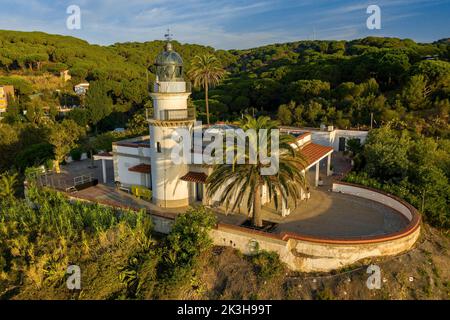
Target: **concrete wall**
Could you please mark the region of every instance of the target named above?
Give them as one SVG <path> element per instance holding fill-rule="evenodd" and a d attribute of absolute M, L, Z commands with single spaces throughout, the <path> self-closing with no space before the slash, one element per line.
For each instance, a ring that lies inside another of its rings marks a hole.
<path fill-rule="evenodd" d="M 221 224 L 211 232 L 215 245 L 230 246 L 239 250 L 245 254 L 252 254 L 252 248 L 257 241 L 259 249 L 277 252 L 281 260 L 287 264 L 291 269 L 304 272 L 325 272 L 345 267 L 364 258 L 397 255 L 412 248 L 420 235 L 420 217 L 416 209 L 402 200 L 383 193 L 358 186 L 341 183 L 335 183 L 332 189 L 336 192 L 344 192 L 382 203 L 396 210 L 407 218 L 409 223 L 405 229 L 393 234 L 383 236 L 369 237 L 362 239 L 324 239 L 304 236 L 297 234 L 285 233 L 280 235 L 263 233 L 240 227 Z"/>
<path fill-rule="evenodd" d="M 154 226 L 154 230 L 157 232 L 164 234 L 168 234 L 172 228 L 174 221 L 173 219 L 170 219 L 166 217 L 154 215 L 152 215 L 152 219 Z"/>
<path fill-rule="evenodd" d="M 290 269 L 303 272 L 326 272 L 345 267 L 365 258 L 397 255 L 412 248 L 420 235 L 420 216 L 415 208 L 398 198 L 360 186 L 343 183 L 335 183 L 332 189 L 338 192 L 344 191 L 347 193 L 362 197 L 388 205 L 403 214 L 410 222 L 404 229 L 396 233 L 382 236 L 374 236 L 361 239 L 328 239 L 313 237 L 309 237 L 291 233 L 273 234 L 258 231 L 238 226 L 219 223 L 210 233 L 214 244 L 218 246 L 230 246 L 248 255 L 255 253 L 255 246 L 260 250 L 273 251 L 279 255 L 281 260 L 287 264 Z M 156 212 L 149 212 L 152 216 L 156 232 L 169 233 L 175 217 Z M 75 199 L 75 195 L 68 198 Z"/>
<path fill-rule="evenodd" d="M 339 142 L 340 138 L 345 138 L 346 142 L 350 139 L 359 139 L 361 140 L 361 144 L 364 144 L 365 140 L 367 139 L 368 131 L 345 130 L 336 130 L 335 133 L 334 137 L 331 138 L 331 145 L 335 151 L 339 151 Z"/>
<path fill-rule="evenodd" d="M 370 189 L 364 188 L 356 187 L 352 185 L 340 183 L 333 183 L 332 191 L 341 193 L 348 194 L 367 199 L 377 202 L 381 203 L 399 212 L 409 220 L 407 221 L 411 221 L 413 217 L 410 208 L 403 203 L 390 196 Z"/>
<path fill-rule="evenodd" d="M 223 224 L 219 224 L 216 229 L 211 230 L 211 237 L 215 246 L 228 246 L 236 249 L 247 255 L 251 255 L 255 253 L 253 250 L 255 241 L 256 242 L 259 250 L 263 250 L 276 252 L 280 257 L 281 260 L 285 262 L 295 270 L 295 267 L 292 262 L 294 257 L 289 249 L 288 242 L 283 240 L 278 236 L 252 230 L 245 228 Z"/>
<path fill-rule="evenodd" d="M 289 239 L 289 245 L 292 249 L 292 257 L 285 262 L 293 269 L 305 272 L 327 272 L 345 267 L 365 258 L 397 255 L 412 248 L 418 238 L 421 230 L 417 228 L 417 231 L 406 235 L 397 239 L 371 243 L 350 243 L 346 244 L 332 243 L 324 243 L 299 240 Z"/>
<path fill-rule="evenodd" d="M 327 241 L 318 239 L 304 240 L 296 239 L 291 235 L 286 235 L 278 237 L 277 235 L 270 235 L 235 226 L 220 224 L 217 228 L 211 231 L 211 236 L 215 245 L 220 246 L 229 246 L 241 251 L 243 254 L 250 255 L 256 253 L 252 250 L 256 241 L 259 250 L 273 251 L 277 253 L 282 261 L 292 270 L 304 272 L 327 272 L 345 267 L 365 258 L 395 255 L 408 250 L 412 247 L 419 237 L 420 230 L 415 231 L 397 239 L 378 242 L 359 243 L 356 241 L 349 241 L 346 243 L 335 243 L 329 240 Z"/>
<path fill-rule="evenodd" d="M 312 140 L 314 143 L 326 146 L 333 146 L 333 143 L 335 139 L 336 131 L 330 131 L 332 132 L 324 131 L 312 131 Z"/>
<path fill-rule="evenodd" d="M 338 129 L 333 131 L 319 131 L 315 130 L 311 131 L 312 138 L 312 142 L 322 145 L 327 146 L 333 147 L 334 151 L 339 151 L 339 142 L 340 138 L 345 138 L 347 142 L 350 139 L 356 138 L 361 140 L 361 143 L 364 143 L 367 138 L 368 131 L 347 130 L 342 130 Z"/>
<path fill-rule="evenodd" d="M 126 186 L 138 185 L 147 187 L 151 187 L 151 179 L 149 174 L 138 173 L 129 171 L 129 168 L 136 166 L 140 164 L 150 164 L 150 148 L 136 147 L 130 147 L 114 145 L 113 148 L 114 174 L 115 181 L 119 181 Z"/>

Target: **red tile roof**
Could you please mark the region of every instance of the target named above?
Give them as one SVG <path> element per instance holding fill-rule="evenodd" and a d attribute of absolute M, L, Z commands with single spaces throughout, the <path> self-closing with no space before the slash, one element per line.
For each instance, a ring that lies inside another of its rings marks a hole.
<path fill-rule="evenodd" d="M 308 163 L 308 165 L 310 165 L 317 161 L 321 158 L 333 151 L 333 148 L 312 143 L 311 143 L 304 145 L 300 152 L 305 156 L 305 157 Z"/>
<path fill-rule="evenodd" d="M 133 172 L 149 174 L 151 173 L 151 166 L 147 164 L 139 164 L 139 165 L 132 167 L 129 168 L 128 171 Z"/>
<path fill-rule="evenodd" d="M 202 183 L 206 183 L 206 181 L 208 177 L 205 173 L 193 172 L 188 172 L 185 176 L 181 177 L 181 180 L 191 182 Z"/>

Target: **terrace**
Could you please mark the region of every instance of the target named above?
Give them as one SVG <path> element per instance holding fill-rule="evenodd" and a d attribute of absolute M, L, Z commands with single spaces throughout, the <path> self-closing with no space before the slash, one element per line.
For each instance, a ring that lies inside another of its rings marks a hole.
<path fill-rule="evenodd" d="M 354 239 L 392 234 L 402 229 L 409 223 L 406 218 L 393 209 L 377 202 L 346 194 L 331 192 L 331 185 L 333 180 L 349 168 L 348 160 L 339 154 L 333 158 L 333 165 L 336 174 L 332 177 L 322 176 L 323 185 L 316 187 L 311 186 L 310 192 L 311 196 L 308 200 L 300 202 L 298 207 L 291 210 L 290 215 L 283 217 L 271 206 L 263 206 L 263 216 L 264 220 L 276 223 L 276 227 L 270 231 L 276 234 L 292 233 L 315 237 L 324 237 L 336 239 Z M 108 161 L 106 166 L 108 181 L 70 194 L 74 197 L 100 203 L 121 207 L 127 207 L 137 209 L 144 209 L 151 213 L 172 217 L 179 213 L 183 212 L 188 208 L 168 209 L 162 209 L 148 201 L 137 198 L 127 192 L 116 189 L 112 180 L 113 174 L 112 163 Z M 102 173 L 100 161 L 95 161 L 96 167 L 92 167 L 90 159 L 62 166 L 63 173 L 57 178 L 69 180 L 81 175 L 90 176 L 101 181 Z M 232 214 L 227 214 L 222 210 L 214 208 L 218 218 L 219 222 L 239 226 L 243 224 L 248 218 L 245 214 L 240 213 Z M 314 173 L 309 173 L 309 180 L 314 179 Z M 326 167 L 326 161 L 322 161 L 321 165 Z"/>

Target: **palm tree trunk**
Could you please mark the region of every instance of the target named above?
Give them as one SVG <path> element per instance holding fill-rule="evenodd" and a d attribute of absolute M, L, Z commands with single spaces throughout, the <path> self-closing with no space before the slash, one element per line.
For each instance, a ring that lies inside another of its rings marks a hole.
<path fill-rule="evenodd" d="M 54 160 L 53 163 L 54 169 L 57 174 L 60 174 L 61 172 L 59 161 L 60 160 Z"/>
<path fill-rule="evenodd" d="M 256 185 L 255 190 L 253 205 L 253 222 L 254 226 L 259 228 L 263 226 L 262 216 L 261 199 L 261 187 Z"/>
<path fill-rule="evenodd" d="M 207 118 L 207 122 L 208 126 L 210 124 L 209 111 L 209 105 L 208 88 L 208 83 L 209 82 L 205 81 L 205 98 L 206 108 Z"/>

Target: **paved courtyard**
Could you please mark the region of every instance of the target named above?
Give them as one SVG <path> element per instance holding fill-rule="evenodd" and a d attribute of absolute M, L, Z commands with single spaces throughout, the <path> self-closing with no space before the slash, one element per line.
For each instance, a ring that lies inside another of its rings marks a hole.
<path fill-rule="evenodd" d="M 271 221 L 280 222 L 274 232 L 292 232 L 304 235 L 337 238 L 355 238 L 378 235 L 389 234 L 398 231 L 407 225 L 408 221 L 401 214 L 390 208 L 376 202 L 349 195 L 331 192 L 327 190 L 328 186 L 324 186 L 311 191 L 311 198 L 306 201 L 302 201 L 296 209 L 293 209 L 290 215 L 284 218 L 272 210 L 264 210 L 264 218 Z"/>

